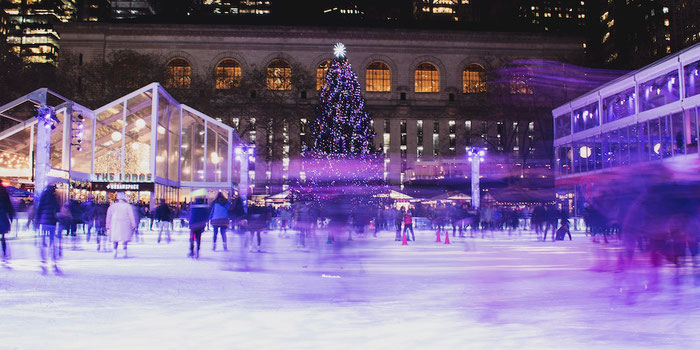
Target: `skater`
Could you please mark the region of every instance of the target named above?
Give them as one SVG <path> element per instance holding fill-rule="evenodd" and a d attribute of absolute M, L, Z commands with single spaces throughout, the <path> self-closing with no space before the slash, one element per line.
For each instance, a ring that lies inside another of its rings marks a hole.
<path fill-rule="evenodd" d="M 137 221 L 132 207 L 126 200 L 126 196 L 124 192 L 118 192 L 116 196 L 117 201 L 110 206 L 107 211 L 106 222 L 106 228 L 110 235 L 110 239 L 113 243 L 114 257 L 116 260 L 118 253 L 118 248 L 119 242 L 123 242 L 123 258 L 127 258 L 127 247 L 128 243 L 132 238 L 135 229 L 137 225 Z"/>
<path fill-rule="evenodd" d="M 106 219 L 108 208 L 108 203 L 100 203 L 95 205 L 94 212 L 94 221 L 95 235 L 97 246 L 97 251 L 107 251 L 108 246 L 106 237 Z M 105 242 L 103 248 L 102 246 L 102 242 Z"/>
<path fill-rule="evenodd" d="M 2 250 L 2 259 L 3 263 L 7 263 L 7 259 L 9 258 L 5 236 L 6 233 L 10 232 L 11 224 L 15 217 L 15 211 L 13 207 L 8 193 L 4 186 L 0 184 L 0 243 Z"/>
<path fill-rule="evenodd" d="M 42 274 L 47 272 L 46 263 L 46 249 L 50 249 L 54 270 L 59 273 L 57 262 L 62 255 L 62 247 L 61 243 L 62 237 L 61 233 L 56 231 L 56 226 L 58 221 L 57 214 L 60 207 L 56 193 L 56 188 L 53 184 L 46 187 L 40 197 L 37 205 L 36 220 L 36 224 L 40 226 L 41 238 L 41 242 L 39 242 Z"/>
<path fill-rule="evenodd" d="M 166 236 L 166 242 L 169 244 L 171 241 L 171 232 L 170 226 L 172 222 L 173 214 L 170 208 L 166 203 L 165 199 L 161 199 L 160 204 L 154 211 L 154 217 L 158 222 L 158 227 L 159 231 L 157 241 L 158 245 L 161 241 L 161 236 L 165 230 Z"/>
<path fill-rule="evenodd" d="M 261 250 L 261 232 L 267 227 L 268 215 L 268 211 L 266 207 L 260 206 L 249 206 L 248 211 L 248 220 L 247 218 L 248 227 L 251 237 L 250 250 L 251 252 L 255 251 L 260 252 Z"/>
<path fill-rule="evenodd" d="M 90 195 L 87 201 L 81 204 L 80 207 L 82 214 L 82 218 L 84 230 L 86 234 L 86 242 L 90 242 L 91 232 L 94 227 L 94 214 L 96 205 L 92 195 Z"/>
<path fill-rule="evenodd" d="M 401 234 L 402 224 L 404 221 L 404 214 L 405 216 L 404 208 L 400 208 L 402 209 L 400 211 L 395 208 L 394 207 L 393 211 L 395 230 L 396 228 L 396 234 L 395 241 L 401 241 L 402 239 Z"/>
<path fill-rule="evenodd" d="M 201 243 L 201 239 L 202 233 L 205 229 L 207 224 L 208 212 L 204 197 L 196 197 L 194 202 L 190 208 L 189 226 L 190 228 L 190 249 L 188 257 L 195 259 L 199 259 L 199 254 Z M 196 252 L 195 249 L 195 242 L 196 244 Z"/>
<path fill-rule="evenodd" d="M 213 228 L 213 243 L 212 250 L 216 251 L 217 234 L 220 233 L 224 252 L 227 251 L 227 239 L 226 232 L 230 222 L 228 215 L 229 204 L 223 193 L 219 192 L 215 200 L 210 209 L 209 220 Z"/>
<path fill-rule="evenodd" d="M 404 226 L 403 233 L 407 238 L 407 240 L 411 240 L 415 242 L 415 236 L 414 231 L 412 225 L 412 214 L 410 210 L 404 214 L 403 221 Z M 409 229 L 411 234 L 412 239 L 409 239 L 407 233 Z"/>
<path fill-rule="evenodd" d="M 570 241 L 572 240 L 571 233 L 570 234 L 569 224 L 568 220 L 562 220 L 562 222 L 561 227 L 557 230 L 556 235 L 556 240 L 564 240 L 566 234 L 567 235 L 568 234 Z"/>

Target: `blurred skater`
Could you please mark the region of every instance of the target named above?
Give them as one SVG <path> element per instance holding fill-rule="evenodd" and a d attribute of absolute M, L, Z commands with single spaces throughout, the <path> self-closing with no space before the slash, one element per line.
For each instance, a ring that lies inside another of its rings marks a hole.
<path fill-rule="evenodd" d="M 94 217 L 94 221 L 95 235 L 97 246 L 97 251 L 107 251 L 108 243 L 107 245 L 106 224 L 106 219 L 108 208 L 108 203 L 100 203 L 95 205 L 93 219 Z M 104 247 L 101 245 L 104 241 Z"/>
<path fill-rule="evenodd" d="M 46 273 L 47 248 L 50 250 L 54 271 L 59 272 L 57 261 L 62 255 L 61 234 L 55 229 L 58 221 L 57 214 L 60 207 L 56 193 L 56 189 L 55 185 L 48 185 L 40 197 L 37 205 L 36 220 L 36 224 L 40 226 L 41 241 L 39 242 L 42 273 Z"/>
<path fill-rule="evenodd" d="M 220 233 L 224 252 L 228 250 L 227 245 L 227 239 L 226 232 L 230 221 L 228 215 L 229 204 L 223 193 L 219 192 L 215 200 L 210 209 L 209 220 L 213 228 L 213 242 L 212 251 L 216 250 L 217 237 Z"/>
<path fill-rule="evenodd" d="M 110 238 L 113 243 L 114 257 L 116 260 L 118 253 L 118 246 L 121 241 L 123 245 L 123 258 L 127 258 L 127 246 L 132 237 L 137 226 L 137 221 L 132 207 L 126 200 L 126 196 L 124 192 L 118 192 L 116 196 L 117 201 L 110 206 L 107 211 L 106 224 L 107 231 L 109 232 Z"/>
<path fill-rule="evenodd" d="M 154 219 L 158 221 L 158 228 L 159 232 L 158 234 L 157 243 L 160 243 L 163 232 L 165 231 L 166 235 L 166 242 L 169 244 L 171 241 L 171 230 L 170 226 L 173 218 L 173 214 L 170 208 L 166 203 L 165 199 L 161 199 L 160 204 L 154 211 Z"/>
<path fill-rule="evenodd" d="M 403 223 L 404 225 L 403 234 L 406 235 L 408 241 L 409 240 L 415 241 L 415 236 L 412 223 L 412 215 L 410 210 L 404 214 L 404 219 Z M 407 234 L 409 230 L 413 239 L 409 239 L 409 237 Z"/>
<path fill-rule="evenodd" d="M 188 257 L 195 259 L 199 259 L 199 254 L 201 243 L 201 236 L 207 225 L 208 213 L 208 209 L 205 203 L 204 197 L 197 197 L 192 205 L 191 205 L 189 221 L 190 231 L 190 245 Z M 196 251 L 195 248 L 195 242 L 196 244 Z"/>
<path fill-rule="evenodd" d="M 15 217 L 15 211 L 13 207 L 8 193 L 4 186 L 0 185 L 0 243 L 2 250 L 2 260 L 3 264 L 7 264 L 7 261 L 9 257 L 5 235 L 6 233 L 10 232 L 12 222 Z"/>

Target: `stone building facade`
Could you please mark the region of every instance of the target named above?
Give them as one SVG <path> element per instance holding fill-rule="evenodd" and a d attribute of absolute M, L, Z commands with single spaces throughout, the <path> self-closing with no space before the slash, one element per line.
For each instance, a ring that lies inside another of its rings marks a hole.
<path fill-rule="evenodd" d="M 547 60 L 577 63 L 581 61 L 583 49 L 578 38 L 543 34 L 382 29 L 372 28 L 337 28 L 127 24 L 82 23 L 66 25 L 60 29 L 62 50 L 69 51 L 86 61 L 107 56 L 111 51 L 126 50 L 157 54 L 165 58 L 164 64 L 188 67 L 187 72 L 210 75 L 219 69 L 230 73 L 243 80 L 254 67 L 267 67 L 268 72 L 278 68 L 300 66 L 315 74 L 333 54 L 332 47 L 337 42 L 343 42 L 348 50 L 348 58 L 359 78 L 376 134 L 374 145 L 385 153 L 385 179 L 398 187 L 412 180 L 423 178 L 468 177 L 465 147 L 497 136 L 500 127 L 491 119 L 491 110 L 478 102 L 486 88 L 483 84 L 488 72 L 516 60 Z M 254 169 L 255 192 L 275 192 L 294 179 L 304 178 L 302 166 L 297 160 L 302 148 L 303 127 L 313 115 L 294 116 L 299 122 L 286 123 L 282 128 L 256 127 L 255 132 L 244 136 L 253 137 L 257 152 Z M 313 89 L 292 98 L 315 104 L 318 92 Z M 276 149 L 272 153 L 281 155 L 281 161 L 271 161 L 262 151 L 272 147 Z M 269 130 L 283 133 L 282 142 L 270 144 Z M 544 108 L 542 127 L 551 132 L 551 116 Z M 532 156 L 549 164 L 552 155 L 544 153 Z"/>

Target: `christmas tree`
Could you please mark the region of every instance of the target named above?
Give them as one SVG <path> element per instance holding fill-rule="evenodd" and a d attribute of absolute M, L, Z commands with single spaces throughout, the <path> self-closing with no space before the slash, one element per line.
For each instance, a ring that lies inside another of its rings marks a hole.
<path fill-rule="evenodd" d="M 315 117 L 311 125 L 312 145 L 312 152 L 318 155 L 350 155 L 359 156 L 373 154 L 373 145 L 374 133 L 371 127 L 371 118 L 365 110 L 364 99 L 361 94 L 361 87 L 356 75 L 346 57 L 344 44 L 338 43 L 334 49 L 335 57 L 332 61 L 325 78 L 325 84 L 321 91 Z"/>
<path fill-rule="evenodd" d="M 345 47 L 339 43 L 334 48 L 335 58 L 332 60 L 325 78 L 325 84 L 321 90 L 315 116 L 311 124 L 311 132 L 310 147 L 305 153 L 304 167 L 306 175 L 306 190 L 319 194 L 323 192 L 332 196 L 354 192 L 363 192 L 367 195 L 367 186 L 383 185 L 382 161 L 373 146 L 374 135 L 370 116 L 366 111 L 359 81 L 345 55 Z"/>

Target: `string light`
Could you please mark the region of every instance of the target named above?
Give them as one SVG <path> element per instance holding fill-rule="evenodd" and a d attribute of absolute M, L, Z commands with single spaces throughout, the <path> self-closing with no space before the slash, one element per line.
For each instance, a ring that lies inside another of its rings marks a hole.
<path fill-rule="evenodd" d="M 315 117 L 311 124 L 311 148 L 304 150 L 306 186 L 299 186 L 302 192 L 313 192 L 319 194 L 335 192 L 362 191 L 366 194 L 368 186 L 383 186 L 381 155 L 376 153 L 373 146 L 374 133 L 371 127 L 371 119 L 365 108 L 365 101 L 361 93 L 361 87 L 356 75 L 347 59 L 345 46 L 339 42 L 334 48 L 335 57 L 331 62 L 325 77 L 325 83 L 319 95 L 319 103 L 316 109 Z"/>

